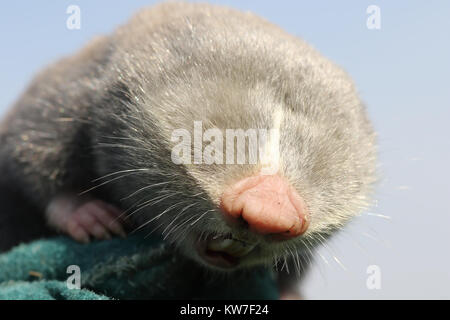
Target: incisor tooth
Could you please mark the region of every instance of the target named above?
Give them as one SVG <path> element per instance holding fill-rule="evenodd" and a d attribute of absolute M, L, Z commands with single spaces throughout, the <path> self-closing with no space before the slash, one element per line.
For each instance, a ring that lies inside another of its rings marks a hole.
<path fill-rule="evenodd" d="M 246 244 L 242 242 L 231 239 L 212 239 L 208 244 L 207 249 L 214 251 L 221 251 L 236 257 L 241 257 L 249 253 L 255 246 L 253 245 Z"/>
<path fill-rule="evenodd" d="M 230 239 L 212 239 L 208 244 L 208 249 L 216 251 L 224 250 L 225 249 L 232 245 L 234 241 Z"/>

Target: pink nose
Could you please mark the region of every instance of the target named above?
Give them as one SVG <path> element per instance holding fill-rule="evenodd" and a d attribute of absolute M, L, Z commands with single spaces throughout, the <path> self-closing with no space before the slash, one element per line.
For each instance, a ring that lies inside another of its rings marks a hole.
<path fill-rule="evenodd" d="M 278 175 L 261 175 L 243 179 L 225 190 L 221 199 L 221 207 L 226 216 L 234 218 L 241 218 L 247 222 L 251 230 L 257 233 L 264 234 L 276 234 L 288 238 L 295 237 L 304 233 L 308 226 L 306 208 L 302 198 L 298 194 L 288 183 L 287 181 Z"/>

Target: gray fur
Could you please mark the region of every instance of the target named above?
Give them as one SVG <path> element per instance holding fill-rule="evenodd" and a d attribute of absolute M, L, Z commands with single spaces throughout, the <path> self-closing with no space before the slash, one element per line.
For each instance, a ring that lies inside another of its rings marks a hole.
<path fill-rule="evenodd" d="M 63 191 L 79 193 L 113 177 L 117 179 L 89 192 L 95 196 L 103 198 L 124 209 L 162 195 L 166 198 L 133 214 L 132 219 L 137 227 L 169 208 L 151 227 L 158 226 L 185 254 L 190 255 L 195 237 L 202 233 L 226 233 L 231 231 L 217 209 L 220 194 L 227 185 L 258 170 L 258 165 L 175 165 L 170 160 L 171 134 L 174 129 L 183 128 L 192 131 L 194 121 L 202 120 L 205 128 L 270 128 L 277 109 L 284 114 L 281 130 L 281 172 L 304 198 L 310 213 L 310 226 L 305 235 L 296 239 L 274 243 L 237 227 L 233 232 L 249 237 L 257 237 L 262 244 L 249 264 L 272 263 L 274 257 L 282 258 L 297 250 L 302 257 L 309 256 L 313 247 L 368 206 L 371 187 L 375 178 L 375 137 L 364 108 L 348 75 L 304 42 L 253 14 L 205 4 L 165 3 L 141 11 L 126 24 L 109 36 L 96 39 L 76 55 L 62 59 L 39 74 L 3 121 L 0 130 L 0 169 L 4 177 L 2 189 L 17 186 L 21 197 L 39 212 L 43 211 L 52 198 Z M 159 187 L 149 188 L 127 198 L 134 191 L 159 182 L 167 182 Z M 11 234 L 13 227 L 3 224 L 0 229 Z M 92 183 L 94 179 L 120 171 L 105 178 Z M 190 223 L 209 210 L 196 224 Z M 133 173 L 124 170 L 144 169 Z M 179 229 L 170 229 L 183 223 Z"/>

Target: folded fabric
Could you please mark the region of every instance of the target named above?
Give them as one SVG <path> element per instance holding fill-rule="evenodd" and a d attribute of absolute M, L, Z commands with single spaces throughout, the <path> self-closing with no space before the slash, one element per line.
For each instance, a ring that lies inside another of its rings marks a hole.
<path fill-rule="evenodd" d="M 219 274 L 206 270 L 180 255 L 169 245 L 157 237 L 151 238 L 136 235 L 123 239 L 116 238 L 106 241 L 96 241 L 89 244 L 80 244 L 66 237 L 38 240 L 28 244 L 22 244 L 5 253 L 0 254 L 0 299 L 163 299 L 278 299 L 278 293 L 272 272 L 262 268 L 224 274 Z M 73 288 L 76 270 L 80 271 L 80 288 Z"/>

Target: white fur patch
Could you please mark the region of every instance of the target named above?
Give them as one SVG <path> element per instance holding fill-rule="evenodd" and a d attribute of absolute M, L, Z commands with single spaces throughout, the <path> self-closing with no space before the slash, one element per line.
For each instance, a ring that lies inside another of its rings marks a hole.
<path fill-rule="evenodd" d="M 281 125 L 284 119 L 284 114 L 283 110 L 280 105 L 276 110 L 273 117 L 273 127 L 269 130 L 269 134 L 267 138 L 267 141 L 264 146 L 264 150 L 260 154 L 260 160 L 262 165 L 261 174 L 266 175 L 271 175 L 275 174 L 279 171 L 280 165 L 280 131 Z"/>

